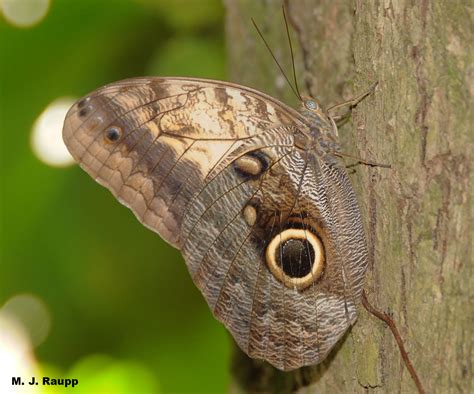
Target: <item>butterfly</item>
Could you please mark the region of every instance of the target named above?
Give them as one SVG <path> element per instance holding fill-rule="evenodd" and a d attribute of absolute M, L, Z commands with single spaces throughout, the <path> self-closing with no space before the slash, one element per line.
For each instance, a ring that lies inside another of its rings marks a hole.
<path fill-rule="evenodd" d="M 225 325 L 241 349 L 251 357 L 265 360 L 281 370 L 289 370 L 322 362 L 336 343 L 356 319 L 368 261 L 367 245 L 357 200 L 344 165 L 340 159 L 337 128 L 334 119 L 312 97 L 302 100 L 300 109 L 296 110 L 259 91 L 235 84 L 207 79 L 151 77 L 125 80 L 102 87 L 76 102 L 65 117 L 63 139 L 72 156 L 89 175 L 112 192 L 119 201 L 131 209 L 139 220 L 182 253 L 192 279 L 202 293 L 215 317 Z"/>

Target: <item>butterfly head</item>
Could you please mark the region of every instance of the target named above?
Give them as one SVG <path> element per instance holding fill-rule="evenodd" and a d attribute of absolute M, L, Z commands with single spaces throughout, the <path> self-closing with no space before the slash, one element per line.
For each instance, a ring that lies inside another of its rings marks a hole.
<path fill-rule="evenodd" d="M 327 112 L 320 103 L 318 99 L 308 96 L 303 96 L 301 102 L 300 108 L 300 112 L 309 117 L 322 119 L 327 120 L 329 119 Z"/>
<path fill-rule="evenodd" d="M 318 140 L 327 140 L 332 143 L 337 143 L 338 135 L 336 124 L 332 118 L 322 106 L 318 100 L 312 97 L 302 97 L 300 113 L 308 119 L 309 119 L 313 127 L 314 135 Z"/>
<path fill-rule="evenodd" d="M 321 110 L 321 106 L 319 102 L 316 99 L 308 97 L 306 98 L 304 98 L 302 103 L 305 109 L 316 112 L 316 111 Z"/>

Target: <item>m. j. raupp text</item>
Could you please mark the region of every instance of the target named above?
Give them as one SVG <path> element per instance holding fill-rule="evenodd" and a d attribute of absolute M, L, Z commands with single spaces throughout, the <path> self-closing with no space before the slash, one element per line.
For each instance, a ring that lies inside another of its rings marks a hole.
<path fill-rule="evenodd" d="M 69 387 L 73 388 L 78 385 L 78 379 L 68 378 L 57 378 L 43 377 L 38 380 L 34 376 L 26 383 L 29 385 L 38 385 L 40 384 L 44 386 L 60 386 Z M 25 383 L 21 377 L 12 377 L 12 385 L 16 386 L 19 385 L 25 385 Z"/>

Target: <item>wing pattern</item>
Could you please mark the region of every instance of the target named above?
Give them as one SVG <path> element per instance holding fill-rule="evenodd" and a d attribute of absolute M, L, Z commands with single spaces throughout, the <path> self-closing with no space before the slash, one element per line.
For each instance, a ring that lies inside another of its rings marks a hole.
<path fill-rule="evenodd" d="M 301 143 L 311 132 L 307 120 L 294 110 L 268 96 L 249 88 L 217 81 L 177 78 L 142 78 L 119 82 L 97 90 L 76 103 L 67 115 L 63 132 L 64 141 L 74 157 L 91 176 L 110 190 L 120 202 L 131 208 L 140 221 L 182 252 L 193 280 L 202 292 L 215 316 L 229 329 L 238 344 L 249 356 L 266 360 L 280 369 L 289 370 L 321 361 L 356 318 L 356 306 L 360 297 L 368 256 L 359 209 L 344 167 L 320 154 L 317 149 L 303 149 Z"/>

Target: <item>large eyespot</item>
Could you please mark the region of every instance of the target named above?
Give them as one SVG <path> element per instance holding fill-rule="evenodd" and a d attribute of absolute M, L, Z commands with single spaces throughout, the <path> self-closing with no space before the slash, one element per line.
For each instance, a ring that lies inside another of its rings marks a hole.
<path fill-rule="evenodd" d="M 307 109 L 310 110 L 316 110 L 318 109 L 318 105 L 316 101 L 309 99 L 307 100 L 305 100 L 304 104 Z"/>
<path fill-rule="evenodd" d="M 286 286 L 290 288 L 304 289 L 319 279 L 323 272 L 325 260 L 323 244 L 318 237 L 309 230 L 297 228 L 289 228 L 274 236 L 267 247 L 265 256 L 267 265 L 274 276 Z"/>

